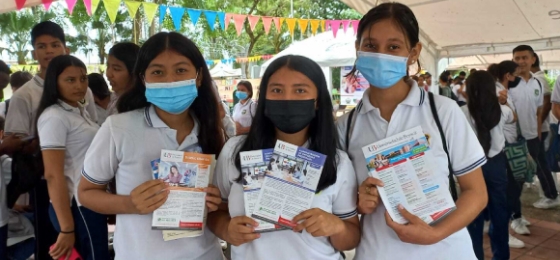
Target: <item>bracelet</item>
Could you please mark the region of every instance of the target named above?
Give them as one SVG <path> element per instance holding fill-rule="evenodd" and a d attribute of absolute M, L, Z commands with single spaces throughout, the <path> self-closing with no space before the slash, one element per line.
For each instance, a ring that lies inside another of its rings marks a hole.
<path fill-rule="evenodd" d="M 70 231 L 61 231 L 58 233 L 67 234 L 71 234 L 75 232 L 74 230 Z"/>

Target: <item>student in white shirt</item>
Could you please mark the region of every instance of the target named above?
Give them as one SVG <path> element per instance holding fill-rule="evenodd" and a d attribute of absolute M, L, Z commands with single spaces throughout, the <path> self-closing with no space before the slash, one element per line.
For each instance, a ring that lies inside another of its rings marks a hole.
<path fill-rule="evenodd" d="M 117 260 L 128 259 L 165 259 L 170 260 L 223 259 L 220 243 L 213 233 L 207 230 L 201 236 L 164 242 L 161 230 L 152 230 L 152 212 L 165 203 L 168 195 L 165 184 L 160 180 L 153 180 L 151 161 L 159 159 L 162 149 L 203 153 L 219 155 L 224 143 L 225 136 L 218 113 L 220 107 L 214 94 L 210 74 L 202 54 L 194 43 L 182 35 L 174 32 L 161 32 L 148 39 L 139 51 L 138 60 L 133 73 L 135 82 L 131 90 L 122 96 L 118 104 L 119 114 L 110 116 L 101 127 L 87 152 L 78 192 L 81 204 L 99 213 L 117 215 L 114 245 Z M 208 212 L 215 211 L 221 202 L 219 190 L 210 186 L 207 190 L 206 204 Z M 106 193 L 107 183 L 116 177 L 117 194 Z"/>
<path fill-rule="evenodd" d="M 452 87 L 453 92 L 457 98 L 458 105 L 462 107 L 463 106 L 467 104 L 467 102 L 466 95 L 467 97 L 466 91 L 467 93 L 466 86 L 466 80 L 462 80 L 460 81 Z"/>
<path fill-rule="evenodd" d="M 332 115 L 332 105 L 324 76 L 319 66 L 308 58 L 289 55 L 275 60 L 267 69 L 261 81 L 259 101 L 253 123 L 248 134 L 229 139 L 218 159 L 216 171 L 215 181 L 221 192 L 224 203 L 219 210 L 209 215 L 208 227 L 219 237 L 233 245 L 232 250 L 232 260 L 289 259 L 341 259 L 340 251 L 349 250 L 357 246 L 360 235 L 359 224 L 356 209 L 356 198 L 357 186 L 355 174 L 347 154 L 337 148 L 337 134 Z M 293 229 L 257 234 L 252 229 L 257 225 L 254 219 L 246 217 L 239 152 L 270 148 L 274 147 L 277 140 L 285 141 L 326 155 L 327 157 L 311 208 L 294 217 L 293 223 L 300 223 Z"/>
<path fill-rule="evenodd" d="M 88 76 L 88 85 L 93 94 L 95 102 L 98 119 L 98 124 L 102 125 L 103 123 L 109 115 L 109 106 L 116 103 L 117 97 L 115 93 L 110 92 L 106 82 L 104 78 L 101 74 L 97 73 L 90 73 Z"/>
<path fill-rule="evenodd" d="M 534 203 L 533 207 L 544 209 L 549 209 L 560 206 L 560 199 L 551 173 L 546 158 L 544 147 L 541 143 L 543 117 L 542 113 L 544 88 L 538 79 L 533 76 L 530 70 L 535 61 L 534 51 L 529 45 L 520 45 L 513 49 L 513 61 L 519 65 L 518 72 L 522 79 L 517 87 L 509 90 L 509 95 L 511 95 L 516 108 L 523 137 L 527 140 L 527 147 L 530 154 L 537 164 L 537 175 L 544 193 L 545 197 Z"/>
<path fill-rule="evenodd" d="M 23 71 L 18 71 L 10 75 L 10 86 L 12 90 L 12 94 L 14 93 L 20 88 L 27 82 L 33 78 L 33 77 L 30 73 Z M 5 119 L 7 112 L 7 110 L 9 110 L 10 99 L 0 103 L 0 116 L 4 117 Z"/>
<path fill-rule="evenodd" d="M 43 94 L 37 113 L 37 129 L 42 153 L 46 179 L 51 203 L 49 211 L 51 222 L 59 234 L 56 242 L 50 252 L 51 258 L 56 259 L 71 254 L 74 247 L 84 259 L 105 259 L 109 258 L 108 245 L 108 233 L 106 216 L 94 212 L 81 206 L 80 201 L 77 197 L 77 189 L 86 152 L 99 127 L 91 118 L 80 102 L 84 97 L 88 89 L 87 72 L 85 64 L 76 57 L 68 55 L 61 55 L 52 60 L 47 71 Z"/>
<path fill-rule="evenodd" d="M 458 259 L 471 260 L 475 258 L 470 237 L 466 228 L 478 215 L 487 204 L 487 193 L 480 166 L 486 162 L 486 157 L 466 119 L 455 101 L 423 91 L 407 77 L 408 67 L 418 61 L 422 47 L 419 41 L 419 29 L 417 21 L 411 9 L 401 3 L 383 3 L 372 9 L 361 19 L 358 28 L 356 45 L 357 55 L 356 67 L 371 85 L 355 110 L 338 119 L 337 123 L 342 147 L 346 148 L 354 166 L 360 184 L 358 195 L 358 212 L 363 215 L 361 220 L 362 234 L 361 242 L 356 251 L 356 260 L 375 259 Z M 420 125 L 427 136 L 435 161 L 432 165 L 432 169 L 446 189 L 450 182 L 450 167 L 457 179 L 461 189 L 461 193 L 456 203 L 457 209 L 432 227 L 403 208 L 399 210 L 410 222 L 406 225 L 397 224 L 389 217 L 377 191 L 377 186 L 383 185 L 380 180 L 369 177 L 362 147 L 410 129 Z M 447 144 L 448 154 L 444 151 L 443 135 Z M 436 116 L 441 123 L 441 134 L 436 120 Z M 431 106 L 436 110 L 433 114 Z"/>
<path fill-rule="evenodd" d="M 140 47 L 134 43 L 128 42 L 122 42 L 114 45 L 109 51 L 107 61 L 107 69 L 105 73 L 108 80 L 115 95 L 111 100 L 107 108 L 107 116 L 113 115 L 118 113 L 117 108 L 117 104 L 118 98 L 132 88 L 132 81 L 133 77 L 132 73 L 137 59 Z"/>
<path fill-rule="evenodd" d="M 550 121 L 550 112 L 552 107 L 551 102 L 551 87 L 549 84 L 545 74 L 540 67 L 540 60 L 538 55 L 534 52 L 535 63 L 531 67 L 531 72 L 536 79 L 540 82 L 543 89 L 543 104 L 541 113 L 543 122 L 541 129 L 541 145 L 543 145 L 543 151 L 546 151 L 545 146 L 545 142 L 549 139 L 547 139 L 550 129 L 549 125 Z"/>
<path fill-rule="evenodd" d="M 507 159 L 503 150 L 505 146 L 505 139 L 503 129 L 505 123 L 515 123 L 515 118 L 513 112 L 509 107 L 500 105 L 495 92 L 495 77 L 485 71 L 477 71 L 470 75 L 467 84 L 467 95 L 471 98 L 467 106 L 463 106 L 462 110 L 477 136 L 478 140 L 483 148 L 488 159 L 487 163 L 482 166 L 483 175 L 486 183 L 488 195 L 488 203 L 486 210 L 492 226 L 489 234 L 491 242 L 494 259 L 509 259 L 510 255 L 508 243 L 508 235 L 509 213 L 507 201 Z M 483 240 L 483 230 L 485 214 L 481 213 L 468 227 L 477 259 L 484 259 Z"/>
<path fill-rule="evenodd" d="M 253 95 L 253 89 L 252 84 L 248 81 L 240 81 L 237 86 L 237 90 L 235 94 L 239 101 L 233 108 L 233 119 L 236 125 L 236 131 L 237 135 L 246 134 L 249 132 L 253 119 L 256 113 L 257 105 L 252 99 Z"/>

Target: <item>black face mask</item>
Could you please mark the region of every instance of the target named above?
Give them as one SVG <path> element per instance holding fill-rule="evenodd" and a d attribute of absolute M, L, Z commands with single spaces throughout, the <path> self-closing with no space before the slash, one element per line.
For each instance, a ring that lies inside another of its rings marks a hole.
<path fill-rule="evenodd" d="M 285 133 L 292 134 L 299 132 L 309 125 L 314 118 L 316 113 L 315 106 L 315 100 L 267 100 L 265 102 L 265 116 L 270 119 L 276 128 Z"/>
<path fill-rule="evenodd" d="M 515 77 L 515 80 L 513 81 L 509 81 L 508 84 L 508 89 L 511 89 L 517 87 L 521 80 L 521 78 L 519 77 Z"/>

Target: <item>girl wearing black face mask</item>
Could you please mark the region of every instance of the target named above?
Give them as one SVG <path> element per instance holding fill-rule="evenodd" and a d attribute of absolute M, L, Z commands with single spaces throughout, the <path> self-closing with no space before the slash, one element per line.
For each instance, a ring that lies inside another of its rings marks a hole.
<path fill-rule="evenodd" d="M 340 259 L 339 251 L 349 250 L 357 246 L 360 239 L 360 233 L 356 209 L 357 180 L 351 162 L 346 153 L 338 149 L 338 138 L 332 114 L 332 106 L 324 75 L 318 65 L 309 59 L 299 56 L 286 56 L 278 59 L 269 66 L 262 79 L 257 109 L 248 135 L 235 137 L 227 142 L 218 159 L 214 180 L 227 204 L 217 212 L 209 215 L 208 226 L 217 236 L 234 245 L 232 249 L 232 260 L 243 259 Z M 327 157 L 313 202 L 310 210 L 305 211 L 294 218 L 294 223 L 300 223 L 294 229 L 257 234 L 253 231 L 257 224 L 253 219 L 245 216 L 242 181 L 239 152 L 273 148 L 277 140 L 283 141 L 307 148 L 326 155 Z"/>

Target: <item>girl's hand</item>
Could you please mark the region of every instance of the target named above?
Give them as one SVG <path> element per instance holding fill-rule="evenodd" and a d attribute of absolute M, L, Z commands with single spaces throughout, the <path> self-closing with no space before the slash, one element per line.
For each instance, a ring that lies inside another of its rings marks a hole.
<path fill-rule="evenodd" d="M 292 229 L 295 232 L 300 232 L 305 229 L 306 231 L 314 237 L 329 237 L 338 234 L 344 230 L 344 223 L 341 219 L 334 215 L 317 208 L 313 208 L 305 211 L 294 217 L 292 222 L 298 225 Z M 298 224 L 297 223 L 301 221 L 302 220 L 304 221 Z"/>
<path fill-rule="evenodd" d="M 59 233 L 57 240 L 53 247 L 49 252 L 50 256 L 54 259 L 58 259 L 65 256 L 68 260 L 70 256 L 74 247 L 75 241 L 75 237 L 74 233 Z"/>
<path fill-rule="evenodd" d="M 145 182 L 134 189 L 129 196 L 131 205 L 137 214 L 147 214 L 151 213 L 157 209 L 165 203 L 169 194 L 169 190 L 165 189 L 168 188 L 162 180 L 151 180 L 146 182 Z"/>
<path fill-rule="evenodd" d="M 246 216 L 239 216 L 231 219 L 228 228 L 228 237 L 227 242 L 235 246 L 238 246 L 252 241 L 256 239 L 260 238 L 260 234 L 256 233 L 254 227 L 258 226 L 258 223 L 254 220 Z"/>
<path fill-rule="evenodd" d="M 383 182 L 380 180 L 372 177 L 368 177 L 360 186 L 358 192 L 359 190 L 358 203 L 358 211 L 362 214 L 369 214 L 373 213 L 375 209 L 376 209 L 380 202 L 379 192 L 378 191 L 377 186 L 383 187 Z"/>
<path fill-rule="evenodd" d="M 401 204 L 398 208 L 401 215 L 410 222 L 406 224 L 399 224 L 393 221 L 387 211 L 385 213 L 385 217 L 387 225 L 393 229 L 396 233 L 401 241 L 408 243 L 422 245 L 429 245 L 434 244 L 442 240 L 436 228 L 429 225 L 423 221 L 423 220 L 407 211 Z"/>
<path fill-rule="evenodd" d="M 208 212 L 212 212 L 218 210 L 218 206 L 222 203 L 221 195 L 219 189 L 215 186 L 211 184 L 204 190 L 207 192 L 206 199 L 206 205 L 208 209 Z"/>

